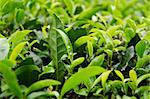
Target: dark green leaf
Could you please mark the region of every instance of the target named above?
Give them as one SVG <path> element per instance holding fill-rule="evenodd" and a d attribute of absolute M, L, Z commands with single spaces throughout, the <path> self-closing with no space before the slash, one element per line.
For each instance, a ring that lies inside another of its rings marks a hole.
<path fill-rule="evenodd" d="M 58 75 L 59 77 L 58 71 L 58 67 L 59 69 L 58 65 L 61 58 L 67 51 L 66 52 L 66 47 L 64 41 L 63 42 L 64 37 L 62 40 L 62 36 L 54 29 L 62 29 L 63 31 L 63 25 L 58 17 L 54 14 L 52 16 L 52 21 L 50 31 L 49 29 L 48 41 L 51 53 L 51 57 L 54 63 L 56 70 L 56 76 L 57 80 L 59 78 Z M 70 49 L 71 51 L 71 48 Z"/>
<path fill-rule="evenodd" d="M 16 19 L 17 23 L 21 23 L 23 20 L 25 16 L 24 10 L 22 9 L 18 9 L 16 15 Z"/>
<path fill-rule="evenodd" d="M 61 35 L 61 36 L 66 47 L 70 61 L 71 60 L 72 62 L 73 58 L 73 50 L 72 45 L 68 37 L 62 30 L 58 29 L 55 30 Z"/>
<path fill-rule="evenodd" d="M 3 76 L 6 81 L 6 82 L 8 85 L 10 90 L 17 96 L 21 99 L 22 97 L 23 99 L 23 93 L 22 95 L 21 89 L 17 81 L 17 79 L 15 73 L 10 69 L 12 68 L 9 68 L 13 66 L 9 66 L 11 64 L 4 64 L 4 63 L 0 61 L 0 72 L 1 72 Z"/>

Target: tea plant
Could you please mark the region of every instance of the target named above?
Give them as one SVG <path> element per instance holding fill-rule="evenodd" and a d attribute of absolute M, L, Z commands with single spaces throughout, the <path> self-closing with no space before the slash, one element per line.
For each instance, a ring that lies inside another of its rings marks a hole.
<path fill-rule="evenodd" d="M 150 0 L 1 0 L 0 3 L 0 74 L 0 98 L 9 99 L 64 99 L 76 99 L 80 98 L 97 99 L 140 99 L 149 99 L 150 95 L 150 11 Z"/>

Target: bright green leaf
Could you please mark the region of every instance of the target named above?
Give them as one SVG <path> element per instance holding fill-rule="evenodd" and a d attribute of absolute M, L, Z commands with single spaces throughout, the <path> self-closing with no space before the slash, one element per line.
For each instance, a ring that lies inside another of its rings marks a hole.
<path fill-rule="evenodd" d="M 43 37 L 46 38 L 48 37 L 48 34 L 46 30 L 47 26 L 43 26 L 42 29 Z"/>
<path fill-rule="evenodd" d="M 97 84 L 100 82 L 102 75 L 100 75 L 93 83 L 91 89 Z"/>
<path fill-rule="evenodd" d="M 92 17 L 92 15 L 96 14 L 96 11 L 97 13 L 100 9 L 100 6 L 95 6 L 97 7 L 92 8 L 94 7 L 91 7 L 85 10 L 79 14 L 78 19 L 88 19 Z"/>
<path fill-rule="evenodd" d="M 27 89 L 25 94 L 27 95 L 28 94 L 34 91 L 41 89 L 45 87 L 54 86 L 52 85 L 57 85 L 61 84 L 59 81 L 46 79 L 47 80 L 41 80 L 34 83 Z"/>
<path fill-rule="evenodd" d="M 70 14 L 73 15 L 75 11 L 74 3 L 73 0 L 64 0 L 65 3 Z"/>
<path fill-rule="evenodd" d="M 126 42 L 130 42 L 130 41 L 136 34 L 132 28 L 126 28 L 125 31 L 125 35 L 124 33 L 126 41 Z"/>
<path fill-rule="evenodd" d="M 146 49 L 146 42 L 143 40 L 140 41 L 136 44 L 135 49 L 137 53 L 137 55 L 141 58 L 142 58 Z"/>
<path fill-rule="evenodd" d="M 40 91 L 38 92 L 34 92 L 27 96 L 27 99 L 36 99 L 40 97 L 41 96 L 50 96 L 48 97 L 53 96 L 59 97 L 57 96 L 59 95 L 58 92 L 54 91 L 48 92 Z"/>
<path fill-rule="evenodd" d="M 121 78 L 122 81 L 124 81 L 124 77 L 122 73 L 118 70 L 115 70 L 116 75 Z"/>
<path fill-rule="evenodd" d="M 144 56 L 137 61 L 136 64 L 136 68 L 138 68 L 142 67 L 150 61 L 150 55 L 146 55 Z"/>
<path fill-rule="evenodd" d="M 92 60 L 88 66 L 101 66 L 103 64 L 105 56 L 103 53 L 102 55 L 100 55 L 96 57 Z"/>
<path fill-rule="evenodd" d="M 86 81 L 87 79 L 91 77 L 99 74 L 105 71 L 106 70 L 102 68 L 97 66 L 91 66 L 93 67 L 88 67 L 81 70 L 71 76 L 65 83 L 62 88 L 61 93 L 61 97 L 67 92 L 72 89 L 78 85 L 82 82 Z"/>
<path fill-rule="evenodd" d="M 134 20 L 130 19 L 128 19 L 127 22 L 129 26 L 133 29 L 134 29 L 135 32 L 136 29 L 136 24 Z"/>
<path fill-rule="evenodd" d="M 10 60 L 14 60 L 15 61 L 17 57 L 20 53 L 24 47 L 27 42 L 21 42 L 23 43 L 19 43 L 13 50 L 9 58 Z"/>
<path fill-rule="evenodd" d="M 150 74 L 146 74 L 141 76 L 137 79 L 136 83 L 137 87 L 139 83 L 147 78 L 150 78 Z"/>
<path fill-rule="evenodd" d="M 22 41 L 23 41 L 25 36 L 31 32 L 31 30 L 25 30 L 21 31 L 17 31 L 10 36 L 8 40 L 10 44 L 11 42 L 13 47 L 14 47 Z"/>
<path fill-rule="evenodd" d="M 82 62 L 86 59 L 84 57 L 80 57 L 76 59 L 72 62 L 70 67 L 73 69 L 75 67 L 82 63 L 84 63 Z"/>
<path fill-rule="evenodd" d="M 136 82 L 137 80 L 137 74 L 136 73 L 133 69 L 129 71 L 129 74 L 131 81 Z"/>
<path fill-rule="evenodd" d="M 107 80 L 109 75 L 111 72 L 111 70 L 107 70 L 109 71 L 104 72 L 101 74 L 102 86 L 104 87 L 106 84 L 106 80 Z"/>
<path fill-rule="evenodd" d="M 136 89 L 135 92 L 136 93 L 144 93 L 146 91 L 150 91 L 150 86 L 141 86 L 141 87 Z"/>
<path fill-rule="evenodd" d="M 87 46 L 89 55 L 89 57 L 92 57 L 93 53 L 93 47 L 92 42 L 88 40 L 87 42 Z"/>
<path fill-rule="evenodd" d="M 79 38 L 75 41 L 75 44 L 78 48 L 79 47 L 84 44 L 88 42 L 87 41 L 91 38 L 88 36 L 83 36 Z"/>

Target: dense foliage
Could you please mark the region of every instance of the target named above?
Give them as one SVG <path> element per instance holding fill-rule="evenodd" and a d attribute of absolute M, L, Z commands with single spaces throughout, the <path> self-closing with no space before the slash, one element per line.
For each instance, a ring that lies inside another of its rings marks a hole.
<path fill-rule="evenodd" d="M 62 98 L 73 99 L 83 98 L 94 99 L 149 99 L 150 95 L 150 0 L 0 0 L 0 98 L 9 99 L 53 99 L 57 98 L 62 99 Z"/>

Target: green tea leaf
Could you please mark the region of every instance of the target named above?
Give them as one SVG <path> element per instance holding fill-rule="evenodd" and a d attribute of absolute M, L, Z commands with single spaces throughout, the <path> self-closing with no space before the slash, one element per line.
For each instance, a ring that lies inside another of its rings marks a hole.
<path fill-rule="evenodd" d="M 81 70 L 71 76 L 65 83 L 62 88 L 61 93 L 61 97 L 67 92 L 72 89 L 78 85 L 82 82 L 86 81 L 87 79 L 91 77 L 99 74 L 105 71 L 106 70 L 101 67 L 95 66 L 91 66 L 93 67 L 88 67 Z"/>
<path fill-rule="evenodd" d="M 82 62 L 86 59 L 84 57 L 80 57 L 74 60 L 73 61 L 71 64 L 70 68 L 72 68 L 72 69 L 82 63 L 84 63 Z"/>
<path fill-rule="evenodd" d="M 131 81 L 136 82 L 137 80 L 137 74 L 136 73 L 133 69 L 129 71 L 129 74 Z"/>
<path fill-rule="evenodd" d="M 25 74 L 23 73 L 34 71 L 39 71 L 40 73 L 40 70 L 37 66 L 33 65 L 28 65 L 26 66 L 22 66 L 16 69 L 15 73 L 17 74 L 15 75 Z"/>
<path fill-rule="evenodd" d="M 48 38 L 48 34 L 46 30 L 47 26 L 43 26 L 42 28 L 43 38 Z"/>
<path fill-rule="evenodd" d="M 10 14 L 11 12 L 11 16 L 13 12 L 14 14 L 15 10 L 15 9 L 19 8 L 23 8 L 24 7 L 23 2 L 15 0 L 7 0 L 9 1 L 5 4 L 4 5 L 2 9 L 3 14 L 5 15 L 6 14 Z M 2 0 L 4 1 L 6 0 Z"/>
<path fill-rule="evenodd" d="M 67 12 L 64 8 L 56 6 L 56 7 L 52 9 L 60 18 L 63 22 L 65 24 L 71 23 L 70 22 L 70 18 Z"/>
<path fill-rule="evenodd" d="M 39 92 L 34 92 L 27 96 L 27 99 L 35 99 L 41 96 L 50 96 L 48 92 L 45 92 L 41 91 Z"/>
<path fill-rule="evenodd" d="M 135 49 L 137 53 L 137 55 L 141 58 L 142 58 L 146 49 L 146 42 L 143 40 L 140 41 L 136 44 Z"/>
<path fill-rule="evenodd" d="M 88 40 L 87 42 L 87 46 L 89 55 L 89 57 L 92 57 L 93 53 L 93 47 L 92 42 Z"/>
<path fill-rule="evenodd" d="M 14 60 L 15 61 L 17 57 L 20 53 L 24 47 L 27 42 L 22 42 L 18 44 L 13 50 L 9 58 L 10 60 Z"/>
<path fill-rule="evenodd" d="M 49 33 L 48 36 L 48 42 L 50 49 L 51 53 L 51 57 L 53 61 L 54 65 L 56 69 L 56 77 L 57 81 L 59 78 L 58 69 L 59 71 L 58 65 L 60 60 L 63 55 L 67 53 L 66 47 L 64 41 L 63 42 L 64 37 L 62 40 L 62 36 L 54 29 L 59 29 L 63 30 L 63 25 L 60 19 L 54 14 L 52 14 L 52 22 L 50 26 L 51 26 L 48 33 Z M 69 42 L 66 42 L 67 45 Z M 67 51 L 70 51 L 71 49 L 70 47 L 70 50 Z M 69 47 L 67 47 L 69 49 L 70 45 Z"/>
<path fill-rule="evenodd" d="M 117 92 L 121 91 L 122 88 L 124 88 L 123 84 L 125 84 L 121 81 L 117 80 L 112 80 L 114 81 L 109 81 L 109 83 L 111 86 L 113 92 Z"/>
<path fill-rule="evenodd" d="M 135 32 L 136 29 L 136 25 L 135 21 L 131 20 L 133 19 L 128 19 L 127 22 L 129 26 L 133 29 L 134 29 Z"/>
<path fill-rule="evenodd" d="M 68 10 L 71 15 L 73 15 L 75 11 L 74 3 L 73 0 L 64 0 L 65 4 L 66 5 Z"/>
<path fill-rule="evenodd" d="M 117 76 L 121 78 L 122 81 L 124 81 L 124 77 L 122 73 L 118 70 L 114 70 Z"/>
<path fill-rule="evenodd" d="M 8 40 L 10 44 L 11 42 L 13 47 L 14 47 L 22 41 L 23 41 L 25 36 L 31 32 L 31 30 L 25 30 L 21 31 L 17 31 L 10 36 Z"/>
<path fill-rule="evenodd" d="M 113 46 L 113 40 L 111 36 L 109 36 L 111 35 L 106 32 L 102 30 L 97 29 L 93 29 L 89 32 L 96 32 L 100 34 L 98 35 L 101 35 L 105 41 L 108 46 Z"/>
<path fill-rule="evenodd" d="M 31 49 L 32 46 L 36 43 L 38 43 L 38 40 L 33 40 L 29 45 L 28 47 Z"/>
<path fill-rule="evenodd" d="M 115 33 L 115 31 L 121 27 L 122 26 L 119 25 L 110 27 L 109 28 L 107 31 L 107 33 L 108 33 L 112 36 L 113 36 L 117 35 Z"/>
<path fill-rule="evenodd" d="M 39 79 L 42 75 L 50 73 L 54 73 L 55 71 L 54 67 L 47 65 L 48 66 L 43 66 L 42 68 L 43 72 L 39 75 Z"/>
<path fill-rule="evenodd" d="M 135 99 L 137 98 L 133 96 L 131 97 L 124 95 L 123 95 L 122 99 Z"/>
<path fill-rule="evenodd" d="M 130 43 L 130 41 L 136 34 L 132 28 L 126 28 L 125 31 L 125 35 L 124 33 L 127 44 L 129 41 Z"/>
<path fill-rule="evenodd" d="M 150 86 L 141 86 L 141 87 L 136 89 L 135 92 L 136 93 L 144 93 L 146 91 L 150 91 Z"/>
<path fill-rule="evenodd" d="M 6 59 L 5 58 L 8 54 L 10 47 L 7 39 L 5 38 L 0 38 L 0 60 Z"/>
<path fill-rule="evenodd" d="M 36 99 L 40 97 L 41 96 L 46 96 L 51 97 L 49 96 L 54 96 L 58 97 L 59 93 L 58 95 L 58 92 L 54 91 L 50 92 L 46 92 L 41 91 L 37 92 L 34 92 L 27 96 L 27 99 Z"/>
<path fill-rule="evenodd" d="M 107 49 L 105 50 L 104 50 L 107 54 L 109 56 L 110 60 L 112 60 L 113 54 L 112 50 Z"/>
<path fill-rule="evenodd" d="M 84 44 L 88 42 L 87 41 L 91 38 L 88 36 L 83 36 L 79 38 L 75 41 L 75 44 L 78 48 L 79 47 Z"/>
<path fill-rule="evenodd" d="M 102 86 L 104 87 L 106 84 L 106 80 L 107 80 L 109 75 L 111 72 L 111 70 L 107 70 L 109 71 L 104 72 L 101 74 Z"/>
<path fill-rule="evenodd" d="M 89 19 L 90 18 L 100 10 L 100 6 L 95 6 L 97 7 L 92 8 L 94 7 L 91 7 L 87 9 L 86 9 L 82 12 L 79 14 L 78 19 Z"/>
<path fill-rule="evenodd" d="M 25 13 L 23 9 L 17 9 L 16 17 L 16 21 L 19 23 L 22 22 L 25 16 Z"/>
<path fill-rule="evenodd" d="M 130 88 L 135 91 L 137 87 L 136 84 L 136 82 L 129 82 L 127 83 Z"/>
<path fill-rule="evenodd" d="M 137 87 L 141 81 L 145 80 L 145 79 L 150 77 L 150 74 L 146 74 L 141 76 L 137 79 L 136 83 Z"/>
<path fill-rule="evenodd" d="M 4 8 L 10 0 L 1 0 L 0 3 L 0 9 L 1 7 L 0 12 L 3 11 Z"/>
<path fill-rule="evenodd" d="M 39 75 L 41 71 L 39 67 L 35 65 L 22 65 L 16 69 L 15 72 L 16 75 L 18 79 L 20 84 L 27 86 L 31 85 L 32 83 L 38 80 Z"/>
<path fill-rule="evenodd" d="M 57 85 L 61 84 L 59 81 L 46 79 L 47 80 L 41 80 L 34 83 L 26 90 L 25 94 L 27 95 L 32 92 L 43 88 L 45 87 L 54 86 L 52 85 Z"/>
<path fill-rule="evenodd" d="M 6 64 L 1 61 L 0 62 L 0 71 L 2 74 L 2 75 L 6 81 L 7 84 L 10 90 L 17 96 L 21 99 L 23 98 L 23 94 L 22 93 L 21 88 L 20 88 L 18 83 L 17 80 L 15 73 L 12 71 L 10 67 L 13 67 L 8 65 L 10 65 L 10 64 Z M 9 59 L 8 62 L 9 63 Z"/>
<path fill-rule="evenodd" d="M 100 55 L 96 57 L 92 60 L 88 66 L 101 66 L 103 64 L 105 55 L 103 54 L 101 55 Z"/>
<path fill-rule="evenodd" d="M 96 79 L 93 83 L 91 89 L 97 84 L 100 82 L 102 75 L 101 75 L 97 78 Z"/>
<path fill-rule="evenodd" d="M 58 29 L 56 29 L 56 30 L 61 36 L 63 40 L 67 50 L 69 57 L 69 59 L 73 60 L 73 50 L 72 45 L 68 37 L 62 30 Z"/>
<path fill-rule="evenodd" d="M 145 64 L 149 63 L 150 59 L 150 55 L 146 55 L 144 56 L 138 60 L 136 64 L 136 68 L 139 68 L 144 66 Z"/>

